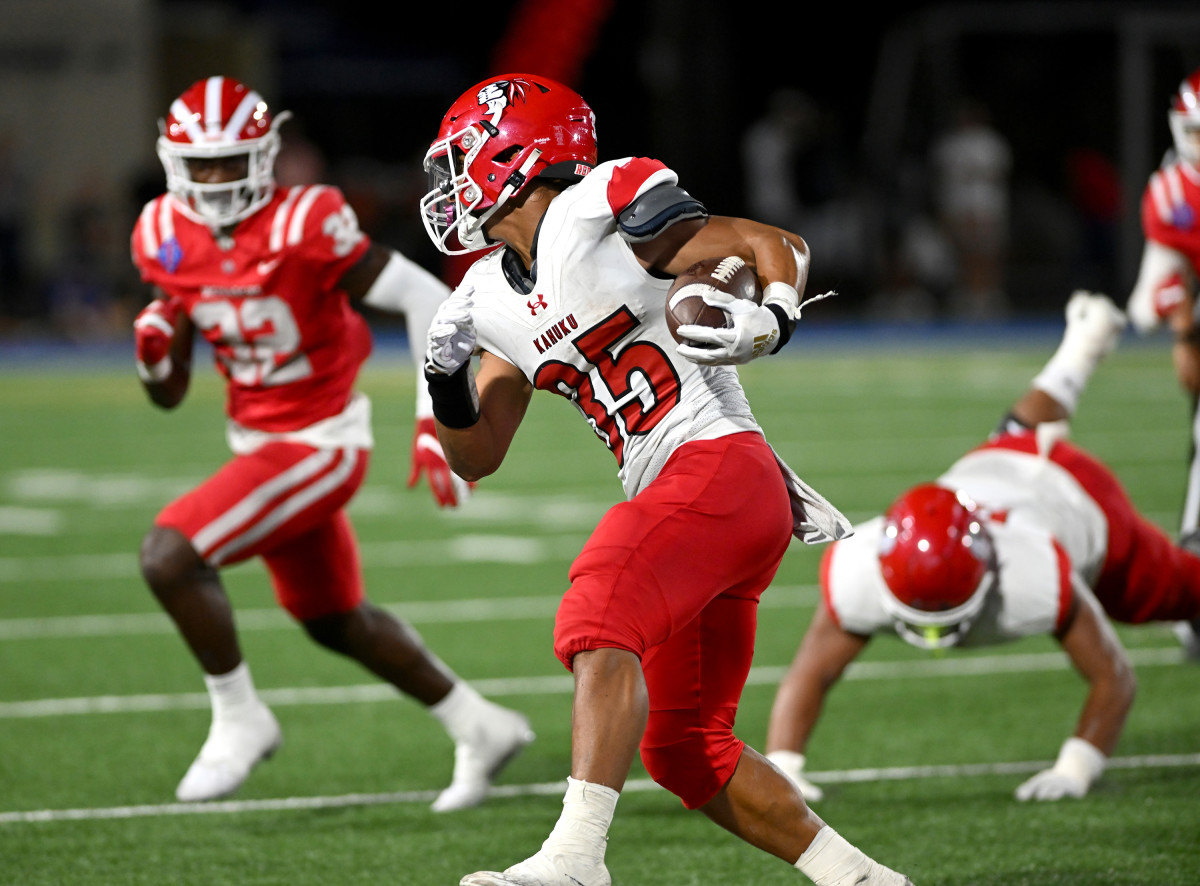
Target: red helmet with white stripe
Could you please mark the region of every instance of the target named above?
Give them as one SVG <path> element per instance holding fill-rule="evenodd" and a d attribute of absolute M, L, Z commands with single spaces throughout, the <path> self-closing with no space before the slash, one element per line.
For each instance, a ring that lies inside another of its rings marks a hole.
<path fill-rule="evenodd" d="M 964 493 L 929 483 L 910 488 L 887 509 L 878 554 L 886 587 L 882 602 L 901 637 L 911 644 L 925 649 L 938 649 L 958 643 L 983 608 L 988 592 L 996 580 L 991 540 L 976 503 Z"/>
<path fill-rule="evenodd" d="M 1200 166 L 1200 68 L 1182 81 L 1174 96 L 1168 118 L 1176 151 L 1180 159 L 1192 165 Z"/>
<path fill-rule="evenodd" d="M 183 211 L 196 221 L 215 229 L 230 226 L 250 216 L 270 200 L 274 191 L 274 161 L 280 147 L 279 125 L 291 115 L 285 112 L 272 116 L 266 103 L 259 94 L 233 78 L 213 76 L 196 82 L 174 101 L 166 118 L 161 121 L 157 152 L 166 172 L 167 189 L 179 202 Z M 235 180 L 214 182 L 196 180 L 195 169 L 201 162 L 244 157 L 245 169 Z"/>
<path fill-rule="evenodd" d="M 492 246 L 483 232 L 483 224 L 501 206 L 539 175 L 576 182 L 597 165 L 595 118 L 592 109 L 578 93 L 563 84 L 532 74 L 504 74 L 477 84 L 457 99 L 442 120 L 438 136 L 425 155 L 424 166 L 430 178 L 431 189 L 421 201 L 420 207 L 426 230 L 438 249 L 448 254 L 461 254 Z M 455 232 L 463 249 L 456 249 L 448 243 L 451 232 Z"/>

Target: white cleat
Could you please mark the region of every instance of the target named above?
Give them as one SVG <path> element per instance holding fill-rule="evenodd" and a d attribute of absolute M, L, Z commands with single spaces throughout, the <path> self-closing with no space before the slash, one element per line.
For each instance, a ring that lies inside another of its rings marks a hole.
<path fill-rule="evenodd" d="M 233 794 L 246 779 L 255 765 L 271 756 L 282 745 L 282 732 L 274 714 L 264 705 L 258 705 L 249 713 L 236 719 L 212 723 L 208 736 L 198 755 L 176 789 L 176 798 L 182 802 L 199 802 L 222 798 Z"/>
<path fill-rule="evenodd" d="M 517 712 L 497 705 L 492 705 L 493 710 L 484 726 L 468 740 L 456 742 L 455 763 L 451 784 L 441 792 L 432 805 L 433 812 L 457 811 L 477 806 L 486 799 L 493 780 L 506 764 L 536 738 L 527 719 Z"/>
<path fill-rule="evenodd" d="M 460 886 L 611 886 L 611 878 L 602 860 L 589 860 L 576 856 L 551 855 L 541 851 L 531 857 L 501 872 L 482 871 L 465 876 L 460 881 Z"/>
<path fill-rule="evenodd" d="M 1126 315 L 1107 295 L 1077 289 L 1071 296 L 1065 310 L 1067 328 L 1064 338 L 1070 338 L 1078 341 L 1082 350 L 1098 359 L 1102 359 L 1115 349 L 1128 322 Z"/>
<path fill-rule="evenodd" d="M 1180 621 L 1173 624 L 1173 631 L 1183 647 L 1185 658 L 1189 661 L 1200 661 L 1200 633 L 1198 629 L 1200 625 L 1200 619 L 1190 621 Z"/>

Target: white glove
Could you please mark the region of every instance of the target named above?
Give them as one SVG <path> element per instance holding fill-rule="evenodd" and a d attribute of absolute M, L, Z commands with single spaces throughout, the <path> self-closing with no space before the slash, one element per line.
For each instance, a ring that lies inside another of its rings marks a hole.
<path fill-rule="evenodd" d="M 719 328 L 690 324 L 680 325 L 677 331 L 680 336 L 698 344 L 679 344 L 676 349 L 680 355 L 697 364 L 716 365 L 745 364 L 772 351 L 780 335 L 779 322 L 775 313 L 768 308 L 717 290 L 709 290 L 703 294 L 704 303 L 719 308 L 731 316 L 732 328 Z"/>
<path fill-rule="evenodd" d="M 427 337 L 426 370 L 450 376 L 470 360 L 476 346 L 476 332 L 471 312 L 473 289 L 466 286 L 455 291 L 441 304 L 430 323 Z"/>
<path fill-rule="evenodd" d="M 806 802 L 814 802 L 819 801 L 824 797 L 823 790 L 807 780 L 803 774 L 806 759 L 804 754 L 788 751 L 774 751 L 766 755 L 767 759 L 783 772 L 800 790 Z"/>
<path fill-rule="evenodd" d="M 1058 800 L 1065 797 L 1078 798 L 1085 796 L 1091 785 L 1104 770 L 1106 759 L 1104 754 L 1088 742 L 1072 736 L 1064 742 L 1054 767 L 1036 774 L 1018 787 L 1014 795 L 1019 801 L 1038 800 Z"/>

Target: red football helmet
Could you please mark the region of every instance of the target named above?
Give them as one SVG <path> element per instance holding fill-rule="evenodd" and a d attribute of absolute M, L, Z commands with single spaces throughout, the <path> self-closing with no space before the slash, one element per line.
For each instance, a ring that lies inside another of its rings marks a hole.
<path fill-rule="evenodd" d="M 250 216 L 269 201 L 274 191 L 274 161 L 280 147 L 279 126 L 291 113 L 283 112 L 273 118 L 266 103 L 259 94 L 231 77 L 213 76 L 196 82 L 172 103 L 168 116 L 161 122 L 157 151 L 166 173 L 168 191 L 178 200 L 184 212 L 196 221 L 215 229 L 226 227 Z M 246 158 L 247 168 L 245 176 L 234 181 L 215 183 L 194 180 L 188 161 L 242 156 Z"/>
<path fill-rule="evenodd" d="M 456 100 L 442 120 L 438 135 L 424 157 L 424 167 L 430 177 L 431 189 L 419 203 L 426 229 L 438 250 L 453 256 L 494 246 L 484 235 L 483 225 L 496 210 L 538 176 L 577 181 L 597 165 L 595 120 L 593 111 L 578 93 L 558 82 L 532 74 L 504 74 L 477 84 Z M 447 240 L 454 231 L 461 248 L 454 248 Z"/>
<path fill-rule="evenodd" d="M 1200 68 L 1182 81 L 1173 99 L 1168 117 L 1176 151 L 1180 159 L 1190 164 L 1200 166 Z"/>
<path fill-rule="evenodd" d="M 901 495 L 887 510 L 878 555 L 886 587 L 883 602 L 901 637 L 918 648 L 939 649 L 958 643 L 984 606 L 986 595 L 996 580 L 991 542 L 976 504 L 964 493 L 931 484 L 921 484 Z"/>

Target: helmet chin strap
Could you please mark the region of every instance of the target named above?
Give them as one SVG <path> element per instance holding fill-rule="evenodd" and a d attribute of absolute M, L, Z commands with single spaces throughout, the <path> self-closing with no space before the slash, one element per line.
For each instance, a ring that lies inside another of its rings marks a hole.
<path fill-rule="evenodd" d="M 476 223 L 469 226 L 469 233 L 473 241 L 476 231 L 487 245 L 494 245 L 493 241 L 487 236 L 483 229 L 484 225 L 501 206 L 505 204 L 510 197 L 525 184 L 528 178 L 528 174 L 542 154 L 540 150 L 535 149 L 519 169 L 510 174 L 496 200 L 485 212 L 476 217 Z M 469 219 L 470 215 L 464 214 L 464 220 Z M 460 241 L 466 243 L 465 239 L 460 236 Z"/>

